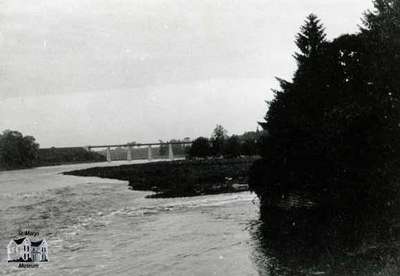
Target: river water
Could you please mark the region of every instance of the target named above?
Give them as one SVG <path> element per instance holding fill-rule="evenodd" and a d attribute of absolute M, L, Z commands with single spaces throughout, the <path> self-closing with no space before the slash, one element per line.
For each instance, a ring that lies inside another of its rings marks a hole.
<path fill-rule="evenodd" d="M 61 172 L 96 166 L 108 166 L 108 163 L 68 165 L 14 171 L 0 172 L 0 275 L 244 275 L 258 275 L 261 268 L 254 263 L 254 241 L 249 229 L 258 219 L 258 205 L 255 199 L 255 195 L 248 192 L 232 194 L 224 194 L 185 198 L 157 199 L 146 199 L 147 192 L 128 190 L 128 182 L 88 177 L 64 176 Z M 49 263 L 40 263 L 39 268 L 18 268 L 18 263 L 8 263 L 6 247 L 11 238 L 15 238 L 19 230 L 34 231 L 47 240 L 49 248 Z M 114 162 L 110 165 L 124 164 L 122 162 Z"/>

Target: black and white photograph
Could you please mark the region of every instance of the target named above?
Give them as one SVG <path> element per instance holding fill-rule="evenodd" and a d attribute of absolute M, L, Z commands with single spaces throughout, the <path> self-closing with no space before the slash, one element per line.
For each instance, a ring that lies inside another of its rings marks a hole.
<path fill-rule="evenodd" d="M 71 275 L 210 276 L 400 276 L 400 0 L 27 0 L 0 0 L 0 275 Z"/>

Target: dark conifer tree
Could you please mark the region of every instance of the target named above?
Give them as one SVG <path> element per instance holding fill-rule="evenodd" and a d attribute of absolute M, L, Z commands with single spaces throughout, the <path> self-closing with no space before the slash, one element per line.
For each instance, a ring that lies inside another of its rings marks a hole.
<path fill-rule="evenodd" d="M 365 13 L 360 36 L 366 49 L 366 57 L 363 66 L 363 71 L 367 74 L 366 83 L 366 91 L 371 99 L 369 108 L 370 112 L 369 133 L 370 147 L 372 154 L 368 155 L 376 162 L 370 161 L 375 166 L 370 176 L 373 181 L 369 188 L 371 194 L 381 199 L 383 204 L 392 200 L 388 195 L 392 195 L 395 199 L 398 195 L 398 185 L 400 178 L 400 143 L 396 142 L 400 140 L 400 1 L 396 0 L 376 0 L 374 3 L 374 9 Z"/>
<path fill-rule="evenodd" d="M 323 45 L 326 41 L 326 36 L 325 29 L 316 15 L 310 14 L 305 21 L 303 26 L 300 28 L 300 32 L 297 34 L 295 42 L 300 51 L 294 55 L 300 68 L 303 65 L 314 58 L 320 55 Z"/>
<path fill-rule="evenodd" d="M 312 103 L 307 94 L 316 94 L 320 92 L 323 79 L 323 74 L 327 67 L 321 62 L 326 42 L 326 38 L 325 29 L 318 18 L 314 14 L 310 14 L 305 21 L 304 25 L 300 28 L 300 32 L 297 34 L 295 43 L 300 50 L 294 56 L 298 64 L 298 68 L 296 71 L 292 82 L 277 78 L 281 86 L 281 90 L 275 91 L 275 98 L 270 104 L 270 108 L 265 118 L 267 124 L 262 126 L 267 127 L 270 132 L 274 132 L 275 129 L 281 129 L 286 128 L 285 125 L 291 127 L 297 124 L 301 119 L 308 120 L 307 115 L 313 116 L 312 111 L 316 105 Z M 304 99 L 302 103 L 297 102 L 302 99 Z M 304 107 L 299 109 L 300 104 Z M 308 108 L 311 103 L 312 107 Z"/>
<path fill-rule="evenodd" d="M 266 122 L 260 124 L 270 135 L 263 142 L 261 153 L 268 165 L 263 166 L 265 171 L 269 171 L 267 181 L 268 185 L 263 181 L 258 181 L 256 185 L 263 185 L 269 189 L 285 190 L 294 186 L 302 186 L 310 184 L 313 176 L 312 171 L 320 164 L 318 154 L 314 149 L 318 140 L 315 136 L 315 127 L 320 124 L 320 116 L 316 116 L 320 111 L 320 103 L 324 98 L 325 79 L 323 75 L 327 67 L 322 58 L 326 47 L 326 35 L 323 26 L 315 15 L 311 14 L 306 20 L 299 33 L 296 37 L 296 44 L 300 51 L 294 55 L 299 65 L 292 82 L 279 79 L 281 90 L 275 91 L 275 98 L 270 102 L 270 106 L 265 118 Z M 315 152 L 315 156 L 310 159 L 310 152 Z"/>
<path fill-rule="evenodd" d="M 359 34 L 342 36 L 331 42 L 326 41 L 323 26 L 314 15 L 310 15 L 296 38 L 296 44 L 300 51 L 294 55 L 298 63 L 298 68 L 291 83 L 280 79 L 281 91 L 276 91 L 262 126 L 270 135 L 263 143 L 261 151 L 263 158 L 255 164 L 251 179 L 251 188 L 257 192 L 263 203 L 263 194 L 277 194 L 295 190 L 306 191 L 335 203 L 350 206 L 355 203 L 359 205 L 361 211 L 367 205 L 373 210 L 383 209 L 386 204 L 391 204 L 397 194 L 400 177 L 400 140 L 400 14 L 399 0 L 378 0 L 374 2 L 375 10 L 365 13 L 364 26 Z"/>

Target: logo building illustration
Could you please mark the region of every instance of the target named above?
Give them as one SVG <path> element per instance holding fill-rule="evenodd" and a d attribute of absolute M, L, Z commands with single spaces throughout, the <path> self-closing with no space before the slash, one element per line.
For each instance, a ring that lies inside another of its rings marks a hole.
<path fill-rule="evenodd" d="M 24 237 L 19 239 L 12 239 L 9 243 L 7 247 L 8 258 L 8 262 L 44 262 L 48 261 L 48 246 L 46 240 L 44 239 L 37 241 L 31 241 L 28 237 Z"/>

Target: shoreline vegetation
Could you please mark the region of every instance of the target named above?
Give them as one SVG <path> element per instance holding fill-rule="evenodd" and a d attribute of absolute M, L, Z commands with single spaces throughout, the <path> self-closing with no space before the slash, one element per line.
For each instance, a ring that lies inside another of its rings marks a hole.
<path fill-rule="evenodd" d="M 61 147 L 41 148 L 33 136 L 24 136 L 21 132 L 14 130 L 4 130 L 0 135 L 0 171 L 25 169 L 38 167 L 71 164 L 106 162 L 107 150 L 92 151 L 88 150 L 84 147 Z M 182 139 L 173 139 L 169 141 L 165 141 L 159 140 L 162 145 L 151 148 L 151 155 L 153 159 L 165 159 L 169 158 L 169 154 L 168 143 L 173 143 L 172 147 L 173 153 L 176 158 L 188 157 L 192 159 L 197 158 L 237 158 L 241 156 L 254 156 L 259 154 L 257 150 L 259 141 L 262 137 L 262 132 L 258 131 L 247 131 L 240 135 L 234 135 L 228 136 L 226 131 L 221 125 L 217 125 L 210 138 L 200 137 L 194 139 L 191 146 L 185 145 L 191 140 L 189 136 Z M 131 145 L 131 155 L 136 159 L 148 159 L 148 149 L 143 147 L 135 147 L 136 142 L 130 142 L 125 145 Z M 110 149 L 111 160 L 126 160 L 128 155 L 128 149 L 122 146 Z M 178 143 L 183 141 L 185 144 Z"/>
<path fill-rule="evenodd" d="M 106 158 L 102 155 L 96 152 L 88 152 L 81 148 L 71 148 L 61 149 L 65 153 L 60 152 L 60 149 L 54 148 L 48 149 L 39 149 L 38 158 L 35 163 L 29 166 L 17 166 L 19 165 L 11 166 L 0 166 L 0 171 L 5 171 L 20 170 L 31 169 L 35 168 L 56 166 L 65 165 L 81 164 L 88 163 L 94 163 L 107 162 Z M 50 154 L 44 151 L 53 151 Z"/>
<path fill-rule="evenodd" d="M 34 167 L 52 166 L 74 164 L 87 163 L 105 162 L 106 160 L 105 156 L 101 155 L 100 153 L 92 151 L 88 151 L 83 148 L 79 147 L 70 147 L 68 148 L 44 148 L 38 150 L 38 157 Z"/>
<path fill-rule="evenodd" d="M 260 220 L 263 224 L 259 238 L 269 260 L 277 261 L 271 268 L 271 274 L 275 274 L 274 268 L 290 268 L 288 274 L 308 275 L 303 268 L 324 265 L 316 271 L 329 275 L 399 275 L 400 267 L 400 191 L 399 187 L 400 173 L 400 69 L 400 0 L 374 0 L 373 9 L 365 12 L 358 32 L 341 35 L 329 40 L 324 26 L 316 15 L 310 14 L 306 19 L 295 39 L 298 50 L 293 54 L 298 66 L 291 79 L 286 80 L 277 78 L 280 88 L 275 90 L 264 119 L 260 124 L 268 136 L 263 139 L 259 149 L 261 157 L 250 169 L 249 189 L 256 193 L 260 201 Z M 320 256 L 324 256 L 324 260 L 308 264 L 306 260 L 316 260 Z M 339 256 L 349 261 L 337 261 Z"/>
<path fill-rule="evenodd" d="M 134 190 L 145 191 L 152 191 L 156 193 L 146 197 L 151 198 L 184 197 L 212 194 L 241 192 L 248 190 L 248 172 L 253 162 L 259 158 L 256 157 L 247 157 L 243 158 L 223 159 L 222 158 L 185 160 L 163 161 L 139 164 L 125 165 L 106 167 L 96 167 L 87 169 L 64 172 L 63 175 L 86 176 L 91 176 L 129 181 L 130 188 Z"/>
<path fill-rule="evenodd" d="M 332 39 L 328 39 L 325 27 L 316 15 L 310 14 L 306 19 L 295 39 L 298 50 L 293 54 L 298 66 L 290 80 L 278 79 L 281 88 L 274 90 L 274 99 L 268 103 L 268 109 L 261 126 L 268 135 L 262 142 L 259 149 L 261 159 L 255 163 L 250 172 L 250 188 L 259 196 L 261 213 L 267 212 L 276 201 L 269 197 L 285 198 L 294 193 L 306 194 L 320 202 L 318 209 L 330 209 L 331 213 L 343 212 L 358 219 L 366 214 L 369 219 L 373 213 L 379 218 L 393 213 L 400 204 L 399 196 L 400 162 L 400 112 L 399 68 L 400 62 L 398 34 L 400 30 L 400 2 L 391 0 L 373 0 L 374 9 L 364 12 L 359 32 L 351 34 L 344 34 Z"/>
<path fill-rule="evenodd" d="M 91 162 L 102 162 L 106 161 L 106 157 L 98 152 L 88 151 L 82 147 L 41 148 L 33 136 L 25 135 L 18 131 L 12 130 L 4 130 L 0 135 L 0 171 L 15 170 L 26 169 L 47 166 L 52 166 L 68 164 L 75 164 Z"/>

